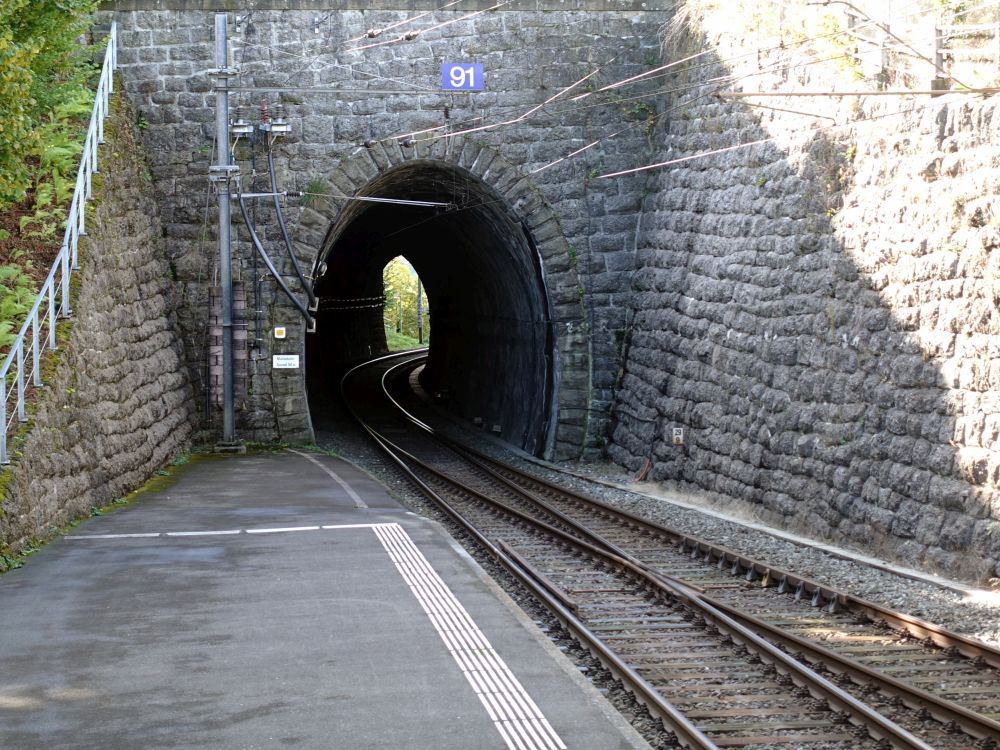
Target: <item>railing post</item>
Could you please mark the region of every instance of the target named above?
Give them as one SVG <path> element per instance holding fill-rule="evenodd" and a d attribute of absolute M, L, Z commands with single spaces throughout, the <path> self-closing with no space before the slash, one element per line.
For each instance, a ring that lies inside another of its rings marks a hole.
<path fill-rule="evenodd" d="M 62 285 L 62 317 L 67 318 L 72 317 L 72 309 L 70 303 L 70 254 L 68 246 L 64 246 L 62 254 L 62 277 L 61 281 Z"/>
<path fill-rule="evenodd" d="M 93 144 L 93 137 L 95 134 L 95 128 L 92 122 L 85 142 L 85 150 L 84 152 L 86 164 L 84 171 L 85 185 L 85 192 L 80 201 L 81 208 L 85 201 L 92 199 L 92 175 L 97 169 L 96 161 L 94 154 L 96 150 Z M 85 234 L 85 230 L 81 229 L 81 234 Z M 83 212 L 81 209 L 80 214 L 82 218 Z"/>
<path fill-rule="evenodd" d="M 104 133 L 104 122 L 106 102 L 103 92 L 100 89 L 95 96 L 95 104 L 98 110 L 96 115 L 97 123 L 97 144 L 105 144 Z"/>
<path fill-rule="evenodd" d="M 86 236 L 85 219 L 85 213 L 84 209 L 85 203 L 85 194 L 84 190 L 89 191 L 89 171 L 85 167 L 83 179 L 81 181 L 83 185 L 86 185 L 76 197 L 76 214 L 75 218 L 77 227 L 76 236 Z M 74 239 L 72 245 L 75 251 L 76 240 Z"/>
<path fill-rule="evenodd" d="M 92 167 L 90 171 L 91 175 L 99 172 L 98 157 L 97 122 L 95 117 L 95 121 L 92 126 L 93 131 L 90 144 L 92 159 Z M 92 196 L 92 190 L 88 189 L 87 197 L 88 201 Z"/>
<path fill-rule="evenodd" d="M 24 361 L 24 343 L 23 339 L 19 339 L 17 343 L 16 362 L 17 410 L 18 420 L 23 423 L 27 421 L 25 402 Z"/>
<path fill-rule="evenodd" d="M 49 349 L 54 352 L 57 348 L 56 323 L 57 319 L 56 314 L 55 287 L 55 281 L 54 277 L 48 287 L 48 295 L 49 309 L 48 313 L 49 323 L 49 332 L 48 336 L 49 342 Z"/>
<path fill-rule="evenodd" d="M 5 374 L 0 380 L 0 420 L 2 420 L 2 425 L 0 425 L 0 464 L 10 464 L 7 447 L 7 428 L 8 424 L 7 415 L 7 379 Z"/>
<path fill-rule="evenodd" d="M 39 321 L 38 310 L 36 308 L 32 317 L 32 366 L 33 372 L 32 381 L 35 387 L 40 387 L 43 385 L 40 368 L 41 362 L 40 339 L 38 327 Z"/>
<path fill-rule="evenodd" d="M 77 232 L 71 234 L 70 239 L 70 266 L 72 270 L 79 270 L 79 265 L 78 254 L 79 236 L 84 233 L 82 229 L 82 222 L 79 223 Z M 82 203 L 78 205 L 77 211 L 81 216 L 83 212 Z"/>

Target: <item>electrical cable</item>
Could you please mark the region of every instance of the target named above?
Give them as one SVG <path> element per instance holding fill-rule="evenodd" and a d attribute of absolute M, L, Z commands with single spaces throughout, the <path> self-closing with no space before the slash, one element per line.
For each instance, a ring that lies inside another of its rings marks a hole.
<path fill-rule="evenodd" d="M 647 71 L 642 74 L 610 84 L 600 90 L 613 89 L 629 83 L 658 77 L 668 75 L 665 70 L 683 62 L 684 61 L 676 61 L 651 71 Z M 787 45 L 780 44 L 751 53 L 745 53 L 709 63 L 708 65 L 718 65 L 722 63 L 730 62 L 748 57 L 758 53 L 778 49 L 787 49 Z M 406 85 L 419 86 L 399 79 L 394 79 L 365 72 L 366 71 L 355 71 L 350 66 L 331 63 L 326 67 L 333 67 L 345 69 L 353 73 L 357 72 L 362 74 L 371 76 L 374 79 L 385 80 Z M 808 37 L 795 43 L 795 46 L 799 47 L 813 41 L 834 37 L 848 33 L 845 29 L 834 32 L 830 32 L 825 34 Z M 306 60 L 307 56 L 288 52 L 280 48 L 263 45 L 252 45 L 289 56 Z M 435 128 L 429 128 L 422 131 L 418 131 L 408 134 L 409 137 L 441 129 L 446 126 L 439 126 Z M 402 25 L 428 14 L 425 12 L 412 19 L 405 20 L 395 25 Z M 867 22 L 854 28 L 854 30 L 876 24 L 873 20 Z M 707 50 L 685 59 L 686 60 L 693 59 L 708 53 L 712 50 Z M 465 120 L 458 123 L 460 125 L 483 119 L 480 117 Z M 406 136 L 398 135 L 378 140 L 389 141 L 401 138 Z M 454 23 L 469 16 L 463 16 L 463 17 L 444 22 L 444 24 Z M 499 123 L 491 127 L 494 128 L 501 127 L 509 123 Z M 693 66 L 687 70 L 693 70 L 705 66 L 700 64 L 699 66 Z M 440 7 L 439 10 L 457 3 L 453 2 Z M 310 59 L 310 64 L 320 57 L 316 56 Z M 911 0 L 910 6 L 916 4 L 918 0 Z M 843 55 L 839 55 L 830 59 L 839 59 Z M 558 113 L 566 112 L 570 110 L 559 110 Z M 762 74 L 769 69 L 765 69 L 765 71 L 761 71 L 757 74 Z M 923 10 L 919 13 L 925 13 L 930 11 Z M 433 28 L 438 28 L 443 24 L 439 24 Z M 424 87 L 423 90 L 435 90 Z M 519 121 L 517 117 L 512 122 Z M 655 93 L 648 96 L 656 96 Z M 801 67 L 801 64 L 794 67 Z M 585 98 L 581 95 L 580 99 Z M 477 11 L 481 13 L 486 11 Z M 420 139 L 424 141 L 429 139 Z M 618 102 L 610 102 L 613 104 Z M 516 0 L 509 0 L 512 2 Z M 326 52 L 321 54 L 327 54 Z M 649 98 L 645 96 L 643 98 Z"/>
<path fill-rule="evenodd" d="M 586 145 L 529 172 L 529 174 L 536 174 L 585 152 L 605 141 L 619 136 L 633 129 L 641 124 L 648 127 L 670 114 L 688 109 L 703 100 L 717 95 L 724 86 L 728 86 L 739 81 L 769 72 L 781 64 L 777 63 L 770 68 L 740 76 L 723 76 L 665 91 L 655 92 L 657 96 L 679 93 L 684 93 L 718 83 L 714 90 L 700 95 L 669 108 L 652 116 L 646 120 L 633 122 L 610 134 L 597 139 Z M 843 58 L 843 54 L 835 57 L 809 61 L 793 67 L 801 67 Z"/>
<path fill-rule="evenodd" d="M 252 263 L 251 267 L 253 284 L 254 318 L 255 323 L 254 332 L 254 344 L 259 350 L 264 342 L 263 328 L 263 297 L 262 288 L 264 277 L 260 272 L 258 264 L 258 257 L 257 253 L 251 253 Z M 259 132 L 254 130 L 249 140 L 251 147 L 251 190 L 257 189 L 256 180 L 257 175 L 256 162 L 256 149 L 259 138 Z M 256 200 L 253 205 L 253 225 L 257 223 L 257 204 Z M 242 194 L 242 185 L 239 190 Z"/>
<path fill-rule="evenodd" d="M 562 157 L 533 170 L 528 174 L 535 174 L 581 154 L 604 141 L 618 136 L 634 128 L 641 123 L 636 122 L 609 135 L 596 140 Z M 729 76 L 697 82 L 681 88 L 682 91 L 697 89 L 716 81 L 730 78 L 727 85 L 769 72 L 782 65 L 777 63 L 768 68 L 740 76 Z M 713 94 L 700 96 L 657 114 L 645 122 L 655 122 L 667 115 L 689 107 L 721 90 L 721 84 Z M 790 66 L 789 69 L 802 67 L 813 64 L 842 58 L 847 55 L 837 55 L 836 57 L 819 60 L 814 60 L 794 66 Z M 672 92 L 658 92 L 659 96 L 665 93 L 676 93 L 676 90 Z M 712 65 L 719 64 L 713 61 Z M 745 54 L 738 57 L 745 57 Z M 924 13 L 929 11 L 920 11 Z"/>
<path fill-rule="evenodd" d="M 846 29 L 810 36 L 793 43 L 791 47 L 783 42 L 772 46 L 758 49 L 752 52 L 738 54 L 712 61 L 704 65 L 693 66 L 687 70 L 694 70 L 701 67 L 732 63 L 739 60 L 778 50 L 789 51 L 793 48 L 801 47 L 812 42 L 829 39 L 848 34 L 867 27 L 878 27 L 878 23 L 869 17 L 869 20 L 851 29 Z M 708 49 L 683 59 L 671 62 L 665 65 L 608 85 L 592 93 L 620 87 L 627 84 L 650 78 L 657 78 L 668 74 L 663 72 L 677 65 L 711 53 L 716 50 Z M 920 0 L 911 0 L 910 6 L 917 5 Z M 922 9 L 921 14 L 931 12 Z"/>
<path fill-rule="evenodd" d="M 666 161 L 611 173 L 596 175 L 594 179 L 600 179 L 616 177 L 669 166 L 755 146 L 778 141 L 783 136 L 774 136 L 766 138 L 689 155 Z M 883 114 L 828 126 L 821 126 L 810 131 L 812 133 L 824 132 L 840 128 L 846 128 L 856 125 L 861 122 L 871 122 L 892 117 L 909 115 L 913 113 L 940 106 L 939 104 L 928 104 L 923 106 Z"/>
<path fill-rule="evenodd" d="M 414 22 L 426 16 L 446 9 L 454 5 L 464 2 L 464 0 L 453 0 L 435 9 L 423 12 L 413 17 L 393 23 L 381 29 L 369 29 L 361 36 L 348 40 L 345 44 L 357 42 L 367 38 L 375 38 L 388 31 Z"/>
<path fill-rule="evenodd" d="M 401 36 L 391 40 L 353 47 L 346 50 L 348 52 L 356 52 L 372 48 L 386 46 L 406 41 L 411 41 L 422 35 L 461 21 L 469 19 L 517 2 L 520 0 L 504 0 L 501 2 L 497 3 L 490 7 L 466 14 L 458 18 L 449 20 L 424 29 L 408 32 Z"/>
<path fill-rule="evenodd" d="M 835 61 L 847 57 L 847 52 L 830 57 L 812 60 L 788 67 L 784 62 L 777 62 L 758 71 L 737 76 L 726 76 L 709 80 L 722 82 L 728 79 L 730 83 L 766 74 L 781 69 L 797 69 L 818 63 Z M 707 50 L 681 60 L 675 61 L 654 70 L 608 85 L 596 91 L 577 97 L 572 101 L 581 100 L 592 93 L 614 89 L 626 84 L 645 79 L 669 75 L 666 70 L 680 64 L 702 56 L 713 50 Z M 713 67 L 751 56 L 758 53 L 746 53 L 719 60 L 714 60 L 708 63 L 692 66 L 688 70 L 694 70 L 704 67 Z M 682 92 L 703 86 L 706 82 L 699 82 L 672 90 L 655 92 L 636 98 L 649 98 L 661 95 Z M 502 127 L 521 121 L 525 116 L 489 126 L 482 126 L 478 128 L 452 133 L 454 135 Z M 800 47 L 810 42 L 844 34 L 848 32 L 843 30 L 820 35 L 815 35 L 796 42 L 796 46 Z M 443 126 L 415 132 L 406 136 L 398 135 L 383 140 L 390 141 L 396 139 L 410 137 L 415 134 L 420 134 L 440 130 Z M 788 49 L 783 45 L 776 45 L 761 51 Z M 441 136 L 418 139 L 419 143 L 434 140 Z M 562 114 L 575 110 L 569 109 L 555 110 L 554 114 Z M 627 131 L 630 127 L 609 136 L 613 137 Z M 573 154 L 584 151 L 596 144 L 596 142 Z M 876 25 L 875 21 L 870 19 L 865 25 Z M 541 171 L 551 164 L 534 171 Z M 606 106 L 605 104 L 583 106 Z M 556 162 L 566 160 L 566 156 Z M 911 5 L 915 4 L 917 0 L 912 0 Z M 656 120 L 662 116 L 657 114 Z M 924 13 L 929 11 L 920 11 Z"/>
<path fill-rule="evenodd" d="M 369 28 L 364 34 L 340 43 L 344 45 L 357 42 L 367 38 L 376 38 L 386 31 L 406 25 L 429 15 L 465 1 L 466 0 L 453 0 L 433 10 L 426 11 L 410 18 L 395 22 L 382 29 Z M 314 63 L 330 51 L 325 50 L 313 56 L 301 55 L 292 55 L 307 61 L 305 65 L 285 78 L 290 79 L 310 69 Z M 322 19 L 317 16 L 313 20 L 314 31 L 318 32 L 320 26 L 339 11 L 330 11 Z M 332 64 L 328 67 L 340 67 L 347 68 L 347 66 Z M 280 51 L 284 51 L 277 48 L 271 48 Z"/>
<path fill-rule="evenodd" d="M 268 140 L 267 149 L 267 160 L 274 207 L 279 227 L 289 256 L 296 274 L 300 281 L 306 293 L 308 301 L 308 308 L 313 311 L 316 307 L 316 297 L 313 289 L 303 273 L 292 245 L 286 226 L 279 198 L 276 171 L 274 165 L 272 144 Z"/>
<path fill-rule="evenodd" d="M 432 201 L 426 201 L 367 196 L 349 196 L 341 194 L 309 192 L 300 192 L 301 196 L 323 197 L 351 201 L 369 202 L 410 206 L 444 208 L 452 209 L 456 206 L 451 203 Z"/>
<path fill-rule="evenodd" d="M 281 277 L 262 245 L 258 236 L 250 220 L 245 201 L 241 194 L 239 198 L 240 210 L 252 242 L 255 248 L 271 274 L 282 290 L 291 301 L 306 321 L 308 330 L 312 330 L 315 325 L 315 320 L 310 312 L 292 292 Z"/>
<path fill-rule="evenodd" d="M 325 68 L 341 69 L 350 73 L 367 76 L 372 80 L 384 81 L 412 87 L 419 91 L 438 92 L 438 89 L 428 86 L 424 86 L 401 79 L 394 78 L 356 69 L 353 65 L 338 63 L 328 62 L 318 70 L 312 72 L 320 72 Z M 322 56 L 330 54 L 330 50 L 325 50 L 321 53 L 310 58 L 305 55 L 293 53 L 276 46 L 244 42 L 243 47 L 250 48 L 256 48 L 273 53 L 279 53 L 291 58 L 308 60 L 306 65 L 293 73 L 286 75 L 286 81 L 306 70 Z M 362 65 L 364 61 L 358 61 L 355 65 Z M 299 87 L 303 90 L 307 90 L 307 87 Z"/>
<path fill-rule="evenodd" d="M 583 77 L 558 92 L 541 103 L 531 108 L 518 117 L 503 122 L 491 124 L 469 129 L 440 134 L 431 138 L 421 139 L 425 141 L 444 139 L 468 134 L 485 130 L 489 130 L 514 124 L 521 122 L 554 101 L 583 83 L 616 59 L 617 55 L 603 65 L 598 67 Z"/>
<path fill-rule="evenodd" d="M 521 116 L 499 123 L 463 130 L 419 140 L 436 140 L 442 137 L 447 137 L 485 130 L 493 130 L 520 122 L 535 112 L 547 103 L 547 102 L 533 108 Z M 539 172 L 561 162 L 580 154 L 596 145 L 602 141 L 617 136 L 642 123 L 633 123 L 629 126 L 610 135 L 598 140 L 559 159 L 535 170 L 531 173 Z M 629 79 L 625 79 L 614 84 L 610 84 L 601 90 L 613 89 L 641 79 L 646 80 L 655 76 L 666 75 L 663 70 L 671 67 L 683 61 L 676 61 L 653 71 L 649 71 L 637 77 L 635 76 Z M 730 76 L 720 79 L 720 83 L 727 78 L 730 83 L 758 75 L 762 75 L 772 71 L 774 69 L 780 67 L 780 64 L 776 64 L 768 68 L 742 76 Z M 839 31 L 821 35 L 816 35 L 796 42 L 796 46 L 800 47 L 812 41 L 820 39 L 834 37 L 848 32 L 845 31 Z M 727 61 L 731 61 L 747 57 L 750 54 L 744 54 L 717 61 L 713 61 L 708 65 L 718 65 Z M 424 31 L 432 30 L 448 24 L 461 20 L 476 14 L 467 14 L 466 16 L 439 24 Z M 436 128 L 431 128 L 421 131 L 416 131 L 410 136 L 414 135 L 432 132 L 439 130 L 445 126 L 440 126 Z M 704 86 L 706 82 L 699 82 L 678 90 L 689 90 Z M 794 66 L 796 68 L 802 67 L 824 61 L 825 60 L 814 60 Z M 656 96 L 661 96 L 667 92 L 659 91 L 638 98 L 646 98 Z M 669 112 L 676 111 L 676 107 L 672 109 L 654 116 L 654 122 L 662 117 Z M 564 114 L 574 110 L 571 108 L 556 110 L 554 114 Z M 394 136 L 390 138 L 380 139 L 386 141 L 397 140 L 402 136 Z M 686 58 L 686 60 L 695 58 L 707 53 L 708 51 Z M 838 55 L 826 60 L 831 60 L 840 59 L 846 55 Z M 869 21 L 864 25 L 874 25 L 875 23 L 869 16 Z M 480 117 L 462 122 L 469 122 L 483 119 Z M 768 49 L 776 49 L 783 48 L 781 44 Z M 606 106 L 608 105 L 585 105 L 585 107 L 596 106 Z M 923 14 L 930 11 L 923 10 L 918 13 Z M 695 102 L 687 102 L 686 105 L 691 106 Z M 377 78 L 384 78 L 384 77 L 367 74 Z M 291 54 L 279 49 L 277 50 L 286 54 Z M 491 10 L 498 6 L 494 6 L 485 10 Z M 697 101 L 705 97 L 700 97 L 694 101 Z M 338 66 L 343 68 L 347 69 L 347 66 Z M 692 67 L 705 67 L 700 65 Z M 477 14 L 486 11 L 478 11 Z M 508 3 L 501 3 L 502 6 Z M 450 2 L 448 5 L 455 4 Z M 860 27 L 854 27 L 855 30 Z M 800 113 L 804 115 L 808 113 Z M 676 88 L 674 92 L 678 91 Z"/>

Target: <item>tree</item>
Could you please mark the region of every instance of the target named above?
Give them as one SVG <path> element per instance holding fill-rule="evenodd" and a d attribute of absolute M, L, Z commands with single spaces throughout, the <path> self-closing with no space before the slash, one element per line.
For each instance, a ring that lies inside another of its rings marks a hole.
<path fill-rule="evenodd" d="M 31 185 L 29 157 L 38 154 L 38 127 L 58 105 L 79 88 L 90 71 L 82 62 L 89 53 L 89 47 L 77 43 L 90 21 L 90 15 L 96 8 L 97 0 L 0 0 L 0 206 L 22 199 Z"/>
<path fill-rule="evenodd" d="M 417 295 L 419 280 L 415 271 L 406 259 L 398 255 L 386 265 L 383 271 L 383 280 L 385 300 L 384 311 L 384 320 L 386 328 L 414 339 L 418 338 L 417 313 Z M 421 297 L 424 314 L 423 323 L 423 338 L 426 343 L 429 336 L 429 319 L 427 315 L 428 307 L 426 294 L 421 288 Z"/>

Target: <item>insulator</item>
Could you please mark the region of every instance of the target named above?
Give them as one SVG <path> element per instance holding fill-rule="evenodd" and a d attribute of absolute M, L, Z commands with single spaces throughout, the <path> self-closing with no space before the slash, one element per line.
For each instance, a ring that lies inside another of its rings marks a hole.
<path fill-rule="evenodd" d="M 243 106 L 236 106 L 233 111 L 233 116 L 230 123 L 230 131 L 232 135 L 246 135 L 253 132 L 253 127 L 249 120 L 247 108 Z"/>
<path fill-rule="evenodd" d="M 365 37 L 373 39 L 379 36 L 383 33 L 380 29 L 371 28 L 365 32 Z"/>
<path fill-rule="evenodd" d="M 416 39 L 420 32 L 412 31 L 404 34 L 403 37 L 404 40 L 409 41 Z"/>
<path fill-rule="evenodd" d="M 260 119 L 262 123 L 268 123 L 270 119 L 269 108 L 268 103 L 266 99 L 262 99 L 260 106 Z"/>

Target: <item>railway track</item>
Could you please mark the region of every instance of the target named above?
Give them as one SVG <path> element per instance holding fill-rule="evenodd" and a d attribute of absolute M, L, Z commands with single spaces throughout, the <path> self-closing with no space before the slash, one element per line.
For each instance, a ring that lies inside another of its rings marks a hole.
<path fill-rule="evenodd" d="M 530 588 L 583 645 L 632 691 L 686 747 L 805 748 L 892 747 L 996 750 L 1000 743 L 1000 652 L 975 641 L 720 547 L 650 522 L 556 486 L 436 436 L 415 414 L 424 408 L 405 385 L 419 358 L 402 356 L 383 360 L 348 374 L 343 383 L 344 396 L 361 423 L 433 500 Z"/>

